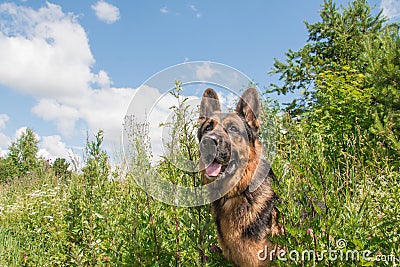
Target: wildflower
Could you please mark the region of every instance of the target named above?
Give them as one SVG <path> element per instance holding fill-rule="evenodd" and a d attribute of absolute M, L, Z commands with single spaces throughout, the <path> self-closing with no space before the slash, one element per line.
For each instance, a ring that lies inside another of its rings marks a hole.
<path fill-rule="evenodd" d="M 282 128 L 281 129 L 280 127 L 279 132 L 284 135 L 288 132 L 286 129 Z"/>
<path fill-rule="evenodd" d="M 43 216 L 43 218 L 48 219 L 51 221 L 53 221 L 53 216 Z"/>

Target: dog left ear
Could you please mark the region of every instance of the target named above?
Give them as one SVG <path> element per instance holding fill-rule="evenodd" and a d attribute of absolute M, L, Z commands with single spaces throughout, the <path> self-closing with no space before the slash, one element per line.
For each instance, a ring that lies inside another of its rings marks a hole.
<path fill-rule="evenodd" d="M 213 113 L 221 110 L 218 95 L 213 89 L 209 88 L 204 91 L 200 107 L 199 124 L 200 124 L 206 119 L 210 117 Z"/>
<path fill-rule="evenodd" d="M 244 92 L 237 105 L 236 110 L 237 113 L 245 118 L 246 121 L 252 129 L 256 132 L 257 132 L 260 125 L 259 119 L 260 107 L 260 103 L 257 90 L 254 88 L 249 88 Z"/>

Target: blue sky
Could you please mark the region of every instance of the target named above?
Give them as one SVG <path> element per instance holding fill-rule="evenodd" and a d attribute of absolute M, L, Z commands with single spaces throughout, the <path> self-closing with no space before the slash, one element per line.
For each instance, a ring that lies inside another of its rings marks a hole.
<path fill-rule="evenodd" d="M 125 0 L 87 1 L 56 0 L 52 1 L 31 0 L 0 2 L 0 154 L 4 155 L 9 144 L 27 127 L 31 128 L 39 135 L 41 155 L 48 158 L 67 156 L 71 149 L 78 154 L 85 141 L 86 131 L 93 135 L 99 128 L 106 131 L 106 145 L 109 150 L 117 149 L 119 145 L 120 128 L 124 113 L 137 88 L 151 76 L 167 67 L 188 61 L 213 61 L 232 66 L 247 75 L 262 87 L 276 81 L 276 77 L 266 75 L 272 66 L 274 58 L 283 59 L 287 49 L 296 50 L 303 46 L 308 36 L 303 21 L 317 22 L 322 1 L 299 1 L 291 0 L 269 1 L 185 1 L 129 1 Z M 385 14 L 396 21 L 400 15 L 400 0 L 371 0 L 370 4 L 384 9 Z M 347 5 L 347 1 L 340 0 L 336 3 Z"/>

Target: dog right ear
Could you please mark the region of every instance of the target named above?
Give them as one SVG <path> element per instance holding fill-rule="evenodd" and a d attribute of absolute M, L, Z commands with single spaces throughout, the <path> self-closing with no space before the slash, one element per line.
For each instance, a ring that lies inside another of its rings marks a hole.
<path fill-rule="evenodd" d="M 201 123 L 209 117 L 215 112 L 221 110 L 220 107 L 219 99 L 217 94 L 213 89 L 209 88 L 208 87 L 203 94 L 200 107 L 200 113 L 198 122 L 201 124 Z"/>

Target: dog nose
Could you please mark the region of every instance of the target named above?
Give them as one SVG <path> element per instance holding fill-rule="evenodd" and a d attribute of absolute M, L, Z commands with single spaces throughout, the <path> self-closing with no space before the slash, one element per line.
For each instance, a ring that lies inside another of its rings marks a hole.
<path fill-rule="evenodd" d="M 230 158 L 230 151 L 231 147 L 229 142 L 224 141 L 223 137 L 210 135 L 203 138 L 200 143 L 200 153 L 202 161 L 206 164 L 210 164 L 214 161 L 220 162 L 221 163 L 228 162 Z"/>
<path fill-rule="evenodd" d="M 212 137 L 203 137 L 200 143 L 200 152 L 202 159 L 205 164 L 209 164 L 213 162 L 216 157 L 217 152 L 217 148 L 218 144 L 216 139 Z"/>
<path fill-rule="evenodd" d="M 218 146 L 217 142 L 214 138 L 210 137 L 205 137 L 201 139 L 200 146 L 200 154 L 203 161 L 206 165 L 212 163 L 214 160 L 217 154 L 217 146 Z"/>

